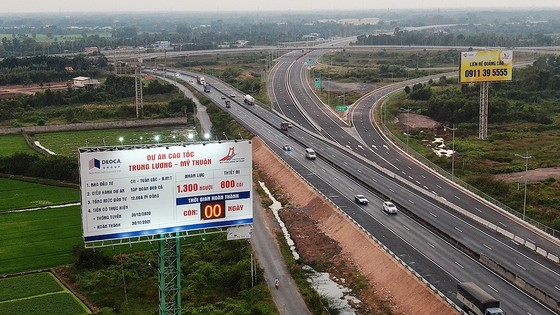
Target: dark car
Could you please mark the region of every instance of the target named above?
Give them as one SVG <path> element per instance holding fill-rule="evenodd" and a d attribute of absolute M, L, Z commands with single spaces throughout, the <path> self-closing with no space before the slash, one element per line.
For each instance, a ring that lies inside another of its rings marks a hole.
<path fill-rule="evenodd" d="M 290 145 L 286 144 L 283 146 L 283 150 L 286 151 L 292 151 L 292 147 Z"/>
<path fill-rule="evenodd" d="M 368 200 L 367 199 L 364 195 L 356 195 L 355 197 L 355 201 L 359 204 L 367 205 L 368 204 Z"/>

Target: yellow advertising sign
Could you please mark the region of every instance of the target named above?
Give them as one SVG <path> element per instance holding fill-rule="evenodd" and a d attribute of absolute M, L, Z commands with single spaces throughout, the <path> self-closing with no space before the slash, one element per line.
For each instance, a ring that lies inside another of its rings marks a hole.
<path fill-rule="evenodd" d="M 475 51 L 461 52 L 460 73 L 460 82 L 463 83 L 481 82 L 504 81 L 512 81 L 512 74 L 513 54 L 511 50 L 493 50 L 491 51 Z"/>

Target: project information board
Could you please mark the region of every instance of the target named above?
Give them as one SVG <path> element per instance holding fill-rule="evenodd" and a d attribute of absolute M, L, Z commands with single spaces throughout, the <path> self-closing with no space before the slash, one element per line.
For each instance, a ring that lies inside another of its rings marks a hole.
<path fill-rule="evenodd" d="M 461 52 L 460 69 L 460 83 L 486 82 L 503 81 L 512 81 L 513 57 L 513 52 L 510 50 L 491 50 L 489 51 L 473 51 Z"/>
<path fill-rule="evenodd" d="M 186 145 L 170 145 L 148 148 L 117 147 L 113 148 L 81 148 L 79 156 L 80 164 L 82 218 L 83 237 L 85 242 L 119 239 L 201 229 L 253 224 L 252 195 L 252 149 L 250 141 L 210 143 Z"/>

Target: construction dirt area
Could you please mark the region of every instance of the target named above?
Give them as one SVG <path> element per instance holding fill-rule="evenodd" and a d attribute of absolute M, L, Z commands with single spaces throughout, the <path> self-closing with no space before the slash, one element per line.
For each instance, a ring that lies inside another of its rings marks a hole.
<path fill-rule="evenodd" d="M 0 86 L 0 99 L 7 99 L 23 95 L 32 95 L 38 92 L 43 92 L 48 89 L 53 90 L 51 91 L 68 89 L 68 82 L 49 82 L 51 83 L 40 84 L 20 85 Z"/>
<path fill-rule="evenodd" d="M 364 276 L 371 286 L 361 291 L 356 297 L 361 301 L 361 305 L 355 305 L 358 314 L 459 314 L 456 310 L 386 252 L 372 239 L 340 212 L 326 199 L 309 186 L 270 151 L 258 138 L 253 138 L 253 157 L 256 171 L 272 192 L 288 203 L 279 213 L 287 227 L 304 262 L 308 264 L 325 266 L 333 279 L 344 279 L 347 283 Z M 271 210 L 266 215 L 268 228 L 279 229 L 272 216 Z"/>

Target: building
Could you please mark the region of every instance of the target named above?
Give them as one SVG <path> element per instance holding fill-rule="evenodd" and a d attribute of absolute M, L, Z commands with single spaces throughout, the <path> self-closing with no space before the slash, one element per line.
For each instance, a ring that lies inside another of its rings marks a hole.
<path fill-rule="evenodd" d="M 159 49 L 166 50 L 174 49 L 173 48 L 170 41 L 157 41 L 151 46 L 155 49 Z"/>
<path fill-rule="evenodd" d="M 73 88 L 95 88 L 99 87 L 100 83 L 97 79 L 92 79 L 88 77 L 78 76 L 80 77 L 77 77 L 73 78 L 72 85 Z"/>

